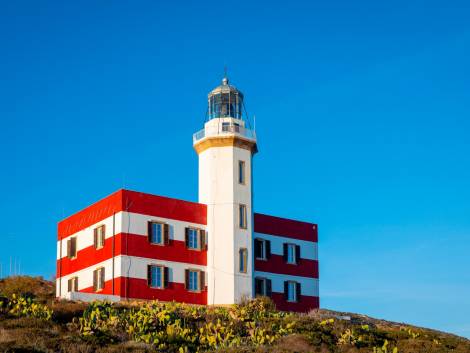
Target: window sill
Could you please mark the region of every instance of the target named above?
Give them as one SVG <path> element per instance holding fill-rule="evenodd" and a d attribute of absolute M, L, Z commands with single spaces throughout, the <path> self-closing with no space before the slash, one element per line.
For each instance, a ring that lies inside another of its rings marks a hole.
<path fill-rule="evenodd" d="M 268 261 L 268 259 L 267 258 L 257 257 L 256 256 L 255 260 L 264 261 Z"/>

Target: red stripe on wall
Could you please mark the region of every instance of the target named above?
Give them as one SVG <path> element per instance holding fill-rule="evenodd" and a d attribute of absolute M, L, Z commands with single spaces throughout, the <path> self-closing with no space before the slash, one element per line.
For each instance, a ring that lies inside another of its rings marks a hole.
<path fill-rule="evenodd" d="M 186 248 L 185 242 L 181 241 L 171 240 L 169 245 L 162 246 L 150 244 L 146 236 L 124 233 L 120 233 L 115 236 L 115 256 L 124 255 L 134 256 L 158 260 L 177 262 L 206 266 L 207 262 L 207 251 L 190 250 Z M 57 262 L 57 278 L 62 277 L 98 264 L 112 258 L 112 247 L 113 237 L 105 239 L 105 244 L 103 248 L 97 249 L 93 246 L 88 247 L 78 251 L 76 259 L 70 259 L 66 257 L 62 258 L 62 267 L 60 274 L 59 269 L 60 258 Z"/>
<path fill-rule="evenodd" d="M 272 273 L 289 275 L 306 277 L 313 278 L 318 278 L 318 261 L 314 260 L 304 259 L 300 259 L 299 264 L 287 264 L 281 255 L 272 254 L 268 260 L 261 260 L 255 259 L 255 271 L 260 271 Z"/>
<path fill-rule="evenodd" d="M 275 304 L 277 309 L 283 311 L 301 312 L 305 313 L 311 310 L 319 308 L 319 297 L 301 295 L 300 302 L 289 302 L 285 300 L 283 293 L 279 293 L 273 292 L 272 295 L 272 299 Z"/>
<path fill-rule="evenodd" d="M 185 289 L 185 284 L 170 282 L 168 288 L 162 289 L 157 289 L 149 287 L 146 280 L 133 278 L 120 277 L 115 279 L 115 295 L 121 296 L 121 300 L 127 298 L 134 299 L 153 300 L 168 301 L 174 301 L 187 303 L 204 305 L 207 304 L 207 287 L 202 292 L 191 292 Z M 105 282 L 104 289 L 98 292 L 95 292 L 92 287 L 82 289 L 78 292 L 112 295 L 112 279 Z M 128 287 L 128 291 L 127 296 L 125 290 L 126 284 Z"/>
<path fill-rule="evenodd" d="M 275 235 L 308 241 L 317 242 L 318 238 L 317 228 L 316 224 L 298 221 L 277 217 L 256 213 L 254 215 L 254 231 L 260 233 Z"/>
<path fill-rule="evenodd" d="M 58 238 L 62 239 L 77 232 L 93 225 L 111 216 L 115 213 L 122 211 L 126 211 L 194 223 L 203 224 L 207 224 L 207 209 L 206 205 L 192 202 L 127 190 L 122 189 L 93 204 L 86 208 L 63 220 L 58 225 Z"/>
<path fill-rule="evenodd" d="M 203 204 L 191 202 L 170 198 L 143 193 L 126 190 L 124 190 L 123 200 L 124 202 L 124 209 L 130 212 L 144 214 L 166 218 L 201 224 L 207 224 L 207 206 Z"/>
<path fill-rule="evenodd" d="M 186 290 L 183 283 L 170 282 L 168 288 L 162 289 L 157 289 L 149 287 L 146 280 L 133 278 L 124 278 L 121 282 L 121 295 L 127 298 L 136 299 L 156 300 L 167 301 L 174 301 L 187 303 L 204 305 L 207 304 L 207 286 L 204 291 L 198 292 L 193 292 Z M 127 294 L 126 291 L 126 283 L 127 285 Z"/>

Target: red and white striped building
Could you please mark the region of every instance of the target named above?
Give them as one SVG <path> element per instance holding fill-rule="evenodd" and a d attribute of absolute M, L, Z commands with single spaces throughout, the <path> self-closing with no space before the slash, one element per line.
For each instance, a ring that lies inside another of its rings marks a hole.
<path fill-rule="evenodd" d="M 256 133 L 247 127 L 242 113 L 243 94 L 224 79 L 222 84 L 208 94 L 208 119 L 202 130 L 193 135 L 193 145 L 199 157 L 199 203 L 191 202 L 126 190 L 120 190 L 58 223 L 57 262 L 57 297 L 87 301 L 105 299 L 115 301 L 131 299 L 153 299 L 200 304 L 229 304 L 259 295 L 270 296 L 280 310 L 304 312 L 319 307 L 317 224 L 254 213 L 252 205 L 252 159 L 257 150 Z"/>

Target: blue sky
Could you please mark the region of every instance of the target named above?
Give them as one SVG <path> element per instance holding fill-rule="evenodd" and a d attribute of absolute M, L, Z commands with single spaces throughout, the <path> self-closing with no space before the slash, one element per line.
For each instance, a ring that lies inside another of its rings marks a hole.
<path fill-rule="evenodd" d="M 219 83 L 227 64 L 231 81 L 245 93 L 247 110 L 255 118 L 260 150 L 255 159 L 255 209 L 259 212 L 317 222 L 320 234 L 321 307 L 353 312 L 440 329 L 470 337 L 470 21 L 469 1 L 442 1 L 214 2 L 34 1 L 1 2 L 0 7 L 0 151 L 2 196 L 0 211 L 2 223 L 0 257 L 4 277 L 9 271 L 10 257 L 21 263 L 21 273 L 51 277 L 55 272 L 56 222 L 121 187 L 188 200 L 197 200 L 197 159 L 192 147 L 192 133 L 201 128 L 205 117 L 207 92 Z"/>

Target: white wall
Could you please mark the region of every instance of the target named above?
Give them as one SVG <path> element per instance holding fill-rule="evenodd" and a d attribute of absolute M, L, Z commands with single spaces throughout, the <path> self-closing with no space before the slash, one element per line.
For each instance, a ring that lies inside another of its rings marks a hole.
<path fill-rule="evenodd" d="M 272 283 L 272 292 L 284 293 L 284 281 L 295 281 L 301 283 L 301 294 L 311 296 L 319 296 L 319 279 L 298 276 L 294 276 L 282 274 L 277 274 L 266 272 L 259 271 L 255 271 L 254 276 L 257 277 L 262 277 L 266 278 L 271 279 Z"/>
<path fill-rule="evenodd" d="M 223 146 L 221 147 L 211 147 L 199 153 L 199 202 L 207 205 L 207 228 L 209 236 L 208 247 L 207 269 L 208 275 L 208 304 L 229 304 L 239 301 L 243 296 L 253 297 L 253 288 L 252 271 L 252 195 L 251 172 L 252 152 L 246 149 L 232 146 Z M 248 266 L 246 275 L 239 272 L 239 248 L 246 248 L 248 252 Z M 246 230 L 239 228 L 239 203 L 247 205 L 247 214 L 248 226 Z M 245 185 L 239 185 L 238 180 L 238 160 L 245 161 L 246 181 Z M 224 119 L 213 119 L 205 124 L 205 128 L 214 130 L 223 121 L 236 121 L 225 117 Z"/>

